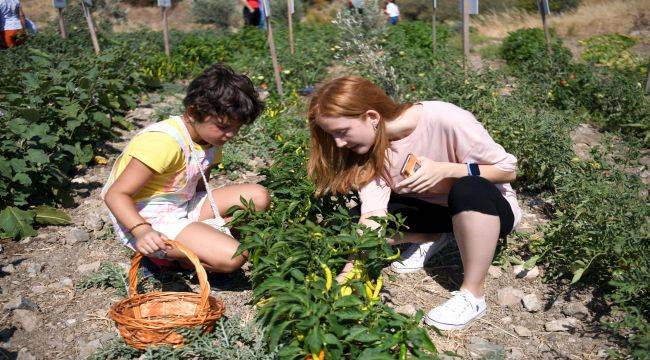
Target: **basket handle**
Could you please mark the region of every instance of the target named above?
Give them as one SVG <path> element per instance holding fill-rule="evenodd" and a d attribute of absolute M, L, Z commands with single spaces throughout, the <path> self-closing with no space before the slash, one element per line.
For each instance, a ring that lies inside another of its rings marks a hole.
<path fill-rule="evenodd" d="M 200 303 L 196 310 L 198 315 L 202 312 L 207 312 L 209 309 L 209 305 L 208 300 L 210 292 L 210 286 L 207 278 L 207 274 L 198 257 L 188 248 L 177 241 L 169 240 L 165 240 L 164 242 L 173 248 L 177 249 L 187 257 L 194 266 L 198 277 L 200 288 Z M 129 280 L 129 293 L 131 297 L 137 294 L 137 286 L 138 282 L 137 275 L 141 260 L 142 260 L 143 256 L 140 252 L 136 252 L 131 261 L 131 267 L 128 274 Z"/>

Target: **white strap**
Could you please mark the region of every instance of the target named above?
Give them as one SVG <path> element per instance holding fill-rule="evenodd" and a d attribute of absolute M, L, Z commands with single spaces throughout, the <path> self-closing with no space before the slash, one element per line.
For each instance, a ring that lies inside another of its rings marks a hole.
<path fill-rule="evenodd" d="M 201 168 L 200 164 L 198 161 L 198 157 L 196 153 L 191 137 L 183 121 L 179 117 L 180 126 L 184 131 L 185 135 L 190 142 L 190 146 L 189 147 L 192 154 L 191 158 L 193 159 L 198 168 L 204 183 L 210 205 L 213 211 L 215 219 L 223 220 L 219 213 L 218 208 L 214 199 L 212 193 L 210 186 L 204 173 Z"/>

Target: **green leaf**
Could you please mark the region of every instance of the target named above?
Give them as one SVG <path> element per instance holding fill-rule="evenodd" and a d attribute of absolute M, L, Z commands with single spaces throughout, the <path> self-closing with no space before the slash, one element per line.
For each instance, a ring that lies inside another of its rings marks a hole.
<path fill-rule="evenodd" d="M 53 225 L 67 225 L 71 223 L 71 217 L 63 211 L 49 206 L 39 206 L 34 209 L 35 215 L 35 221 L 40 224 Z"/>
<path fill-rule="evenodd" d="M 305 338 L 305 341 L 307 345 L 310 352 L 313 353 L 318 353 L 322 347 L 322 341 L 320 336 L 320 332 L 318 327 L 314 327 Z"/>
<path fill-rule="evenodd" d="M 14 207 L 8 207 L 0 212 L 0 226 L 7 235 L 8 236 L 14 238 L 21 238 L 29 236 L 36 236 L 37 232 L 32 227 L 35 213 L 31 211 L 24 211 Z"/>
<path fill-rule="evenodd" d="M 27 152 L 26 159 L 31 162 L 33 163 L 40 164 L 48 163 L 49 162 L 49 158 L 46 153 L 42 150 L 38 149 L 28 149 Z"/>
<path fill-rule="evenodd" d="M 535 255 L 526 261 L 522 266 L 523 268 L 528 270 L 534 267 L 540 257 L 540 255 Z"/>
<path fill-rule="evenodd" d="M 32 182 L 29 176 L 25 173 L 18 173 L 14 175 L 13 180 L 14 181 L 20 183 L 21 185 L 28 186 L 32 184 Z"/>
<path fill-rule="evenodd" d="M 579 268 L 575 270 L 574 271 L 574 275 L 572 279 L 571 284 L 574 284 L 578 282 L 582 276 L 586 268 Z"/>

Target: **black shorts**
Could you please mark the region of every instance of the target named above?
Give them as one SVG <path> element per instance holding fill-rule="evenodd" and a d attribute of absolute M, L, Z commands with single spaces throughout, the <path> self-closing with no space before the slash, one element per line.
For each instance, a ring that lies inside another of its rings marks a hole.
<path fill-rule="evenodd" d="M 475 211 L 485 214 L 498 216 L 500 220 L 500 237 L 505 237 L 511 232 L 514 224 L 514 215 L 509 204 L 494 184 L 479 176 L 467 176 L 459 179 L 451 188 L 448 199 L 448 207 L 434 204 L 416 198 L 399 195 L 392 193 L 388 205 L 388 213 L 395 215 L 400 214 L 404 217 L 408 232 L 427 233 L 438 233 L 453 232 L 452 217 L 457 214 L 464 211 Z M 358 216 L 360 212 L 360 206 L 351 209 L 351 214 Z"/>
<path fill-rule="evenodd" d="M 250 11 L 247 7 L 244 7 L 243 12 L 244 19 L 245 25 L 255 26 L 259 26 L 260 22 L 260 18 L 261 14 L 259 8 L 258 9 L 254 9 L 254 11 Z"/>

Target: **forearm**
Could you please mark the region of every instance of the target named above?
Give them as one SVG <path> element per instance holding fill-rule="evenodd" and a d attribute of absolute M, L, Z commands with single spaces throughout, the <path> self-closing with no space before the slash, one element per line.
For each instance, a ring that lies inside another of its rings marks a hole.
<path fill-rule="evenodd" d="M 118 221 L 121 224 L 128 229 L 129 229 L 138 224 L 146 221 L 139 213 L 131 196 L 127 194 L 109 190 L 105 196 L 105 202 L 108 208 Z"/>
<path fill-rule="evenodd" d="M 479 167 L 480 172 L 480 176 L 495 184 L 502 183 L 506 183 L 513 182 L 516 178 L 516 171 L 509 172 L 501 170 L 495 165 L 480 164 Z M 450 163 L 449 166 L 453 167 L 453 178 L 457 179 L 468 175 L 467 164 Z"/>

